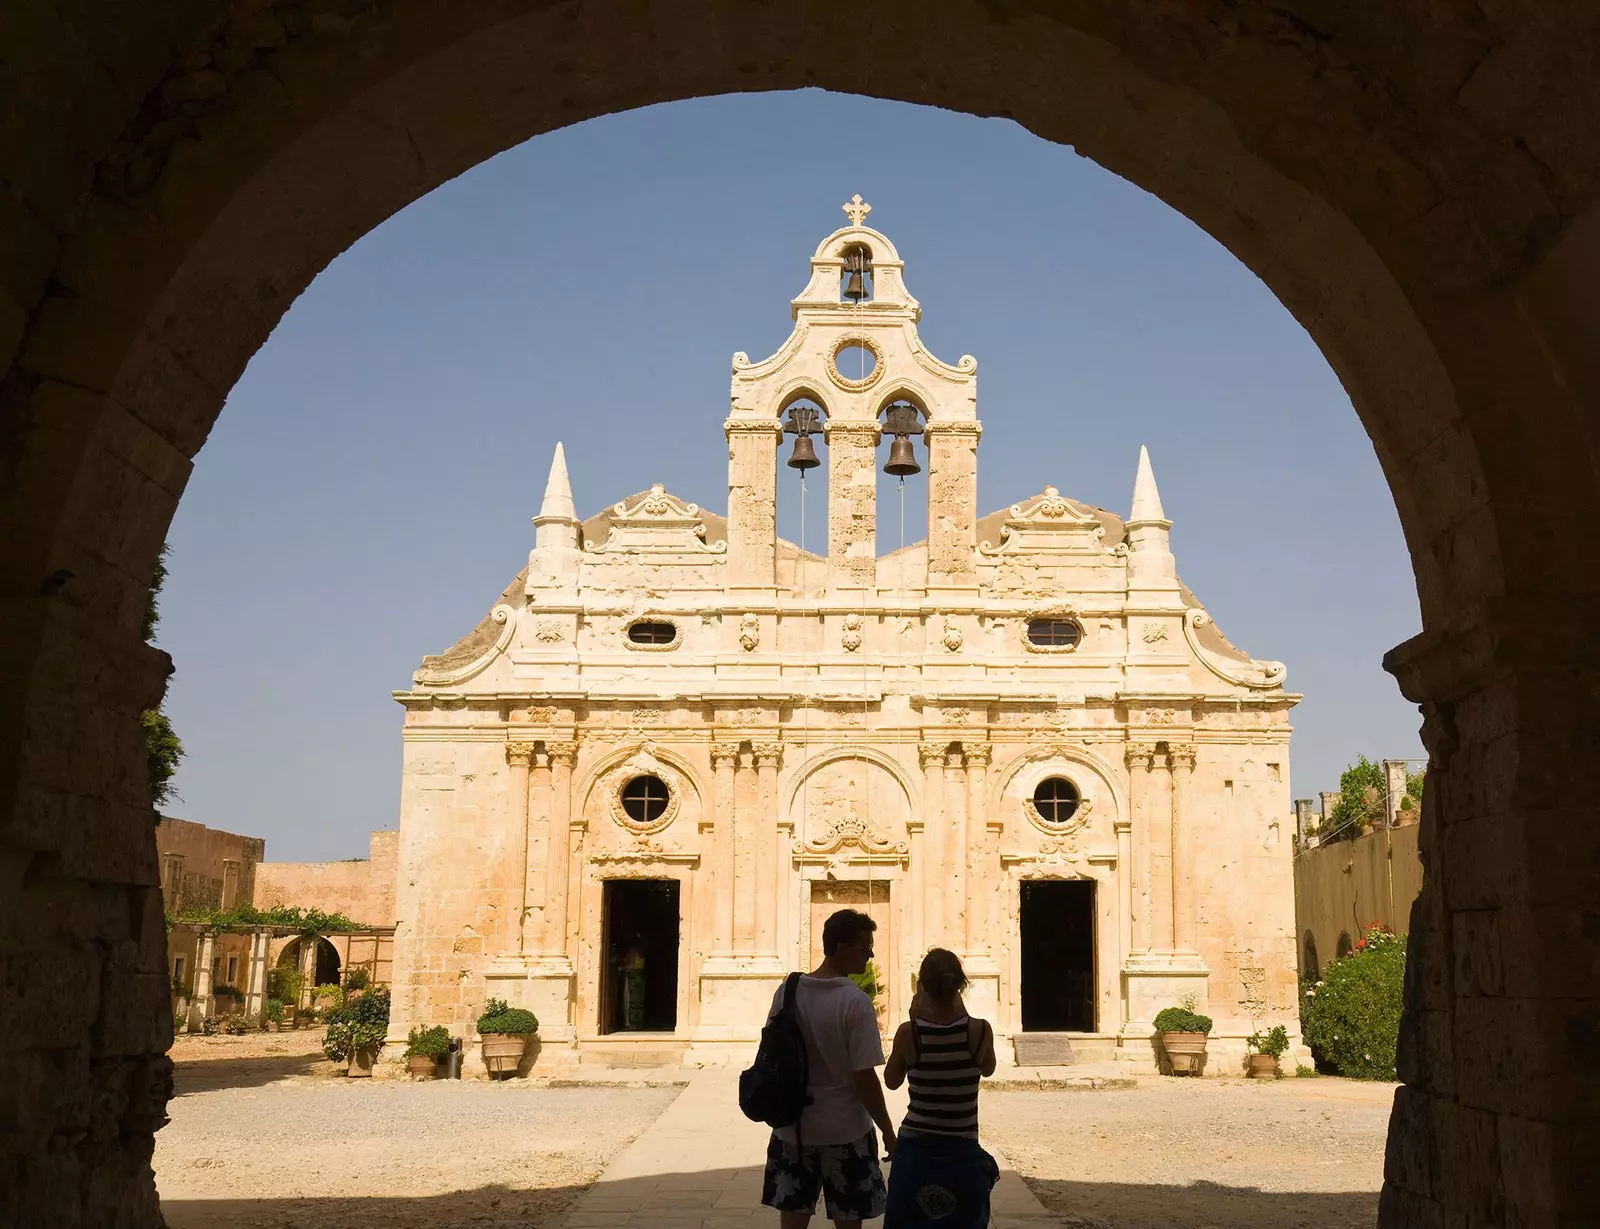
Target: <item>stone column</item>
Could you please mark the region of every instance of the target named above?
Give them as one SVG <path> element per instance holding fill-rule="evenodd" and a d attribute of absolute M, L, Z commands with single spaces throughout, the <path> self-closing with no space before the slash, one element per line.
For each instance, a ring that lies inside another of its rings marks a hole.
<path fill-rule="evenodd" d="M 730 419 L 724 424 L 729 448 L 729 493 L 727 526 L 729 587 L 734 589 L 769 588 L 775 585 L 776 521 L 776 465 L 781 426 L 777 420 Z"/>
<path fill-rule="evenodd" d="M 715 930 L 713 954 L 719 956 L 731 955 L 733 951 L 733 833 L 737 822 L 733 805 L 733 772 L 739 761 L 739 744 L 726 742 L 711 743 L 711 774 L 714 779 L 716 792 L 712 802 L 716 827 L 712 833 L 713 847 L 712 881 L 715 894 L 713 905 L 713 923 Z"/>
<path fill-rule="evenodd" d="M 1131 743 L 1126 748 L 1125 757 L 1129 772 L 1131 824 L 1131 864 L 1132 952 L 1148 952 L 1152 943 L 1150 875 L 1150 820 L 1148 802 L 1150 772 L 1153 767 L 1155 748 L 1153 744 Z"/>
<path fill-rule="evenodd" d="M 923 923 L 923 943 L 928 946 L 941 941 L 945 917 L 943 847 L 946 824 L 943 812 L 944 776 L 943 768 L 948 744 L 925 743 L 919 744 L 919 754 L 924 780 L 924 838 L 922 844 L 924 855 L 921 875 L 924 892 Z"/>
<path fill-rule="evenodd" d="M 529 772 L 535 746 L 529 742 L 507 742 L 505 751 L 509 769 L 510 808 L 513 831 L 520 833 L 521 856 L 520 889 L 517 918 L 517 952 L 524 955 L 528 946 L 528 922 L 531 909 L 529 872 L 532 853 L 529 808 L 530 798 Z"/>
<path fill-rule="evenodd" d="M 1174 745 L 1169 747 L 1168 760 L 1172 778 L 1171 823 L 1172 835 L 1171 872 L 1173 949 L 1190 954 L 1197 951 L 1197 907 L 1193 821 L 1189 799 L 1189 786 L 1196 759 L 1196 748 L 1192 745 Z"/>
<path fill-rule="evenodd" d="M 321 941 L 321 935 L 300 935 L 299 961 L 302 983 L 300 998 L 300 1009 L 307 1010 L 314 1006 L 317 954 Z"/>
<path fill-rule="evenodd" d="M 929 453 L 926 582 L 928 589 L 976 589 L 976 548 L 977 444 L 982 429 L 976 421 L 945 422 L 926 422 L 924 430 Z"/>
<path fill-rule="evenodd" d="M 546 958 L 568 960 L 568 892 L 570 876 L 571 812 L 571 779 L 579 745 L 573 741 L 546 741 L 545 748 L 549 777 L 549 807 L 544 944 Z"/>
<path fill-rule="evenodd" d="M 1133 917 L 1132 827 L 1131 820 L 1119 818 L 1114 821 L 1117 851 L 1116 885 L 1118 916 L 1118 959 L 1124 963 L 1133 949 L 1132 921 Z"/>
<path fill-rule="evenodd" d="M 831 589 L 870 588 L 876 585 L 876 451 L 880 430 L 877 422 L 840 422 L 830 418 L 825 424 L 824 435 L 829 454 L 828 583 Z"/>
<path fill-rule="evenodd" d="M 989 910 L 991 876 L 986 874 L 985 847 L 987 838 L 986 805 L 987 770 L 992 758 L 992 745 L 987 743 L 964 743 L 963 761 L 966 773 L 965 840 L 965 862 L 967 894 L 967 918 L 962 953 L 964 957 L 977 956 L 988 957 L 992 950 L 991 920 Z"/>
<path fill-rule="evenodd" d="M 247 979 L 247 990 L 245 1008 L 247 1018 L 260 1027 L 265 1018 L 269 932 L 256 930 L 251 932 L 251 947 Z"/>
<path fill-rule="evenodd" d="M 212 963 L 214 956 L 214 933 L 208 930 L 202 934 L 197 951 L 193 995 L 191 999 L 188 1020 L 188 1029 L 192 1032 L 200 1031 L 202 1021 L 211 1014 L 213 991 Z"/>
<path fill-rule="evenodd" d="M 756 947 L 759 955 L 777 957 L 777 903 L 783 888 L 782 859 L 777 840 L 777 802 L 776 775 L 783 750 L 780 742 L 755 742 L 752 747 L 757 776 L 757 800 L 753 815 L 756 823 L 757 845 L 758 889 L 756 893 Z"/>
<path fill-rule="evenodd" d="M 943 792 L 945 819 L 942 847 L 942 891 L 945 904 L 944 931 L 932 937 L 938 945 L 953 948 L 965 942 L 969 908 L 967 869 L 968 844 L 966 794 L 962 752 L 953 749 L 946 753 L 944 765 L 944 788 Z"/>
<path fill-rule="evenodd" d="M 752 819 L 756 805 L 753 754 L 741 750 L 734 771 L 734 828 L 733 923 L 734 949 L 741 957 L 754 954 L 757 939 L 756 902 L 759 883 L 756 845 L 757 825 Z"/>

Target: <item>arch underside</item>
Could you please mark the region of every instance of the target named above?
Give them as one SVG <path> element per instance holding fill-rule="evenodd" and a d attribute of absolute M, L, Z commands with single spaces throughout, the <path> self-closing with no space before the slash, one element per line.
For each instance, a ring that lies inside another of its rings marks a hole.
<path fill-rule="evenodd" d="M 384 2 L 357 10 L 319 3 L 228 8 L 216 0 L 72 10 L 24 0 L 0 24 L 16 51 L 0 80 L 11 126 L 0 147 L 0 354 L 0 504 L 7 521 L 4 646 L 11 693 L 0 772 L 6 798 L 0 940 L 11 968 L 69 965 L 82 973 L 69 1005 L 5 987 L 20 1006 L 5 1063 L 39 1098 L 0 1151 L 18 1223 L 159 1224 L 147 1157 L 167 1096 L 167 980 L 138 712 L 158 700 L 169 663 L 138 637 L 147 581 L 194 457 L 235 380 L 300 290 L 342 249 L 432 187 L 522 139 L 592 116 L 671 99 L 818 85 L 1013 119 L 1143 186 L 1195 221 L 1259 275 L 1307 328 L 1347 388 L 1391 485 L 1415 568 L 1425 632 L 1390 657 L 1405 693 L 1422 704 L 1431 763 L 1421 839 L 1430 877 L 1412 919 L 1412 967 L 1383 1211 L 1385 1224 L 1556 1222 L 1583 1212 L 1600 1099 L 1578 1040 L 1600 1029 L 1591 904 L 1600 893 L 1593 623 L 1588 601 L 1597 581 L 1595 446 L 1600 225 L 1596 218 L 1599 17 L 1526 2 L 1452 8 L 1241 3 L 949 3 L 781 6 L 714 0 L 689 5 Z"/>

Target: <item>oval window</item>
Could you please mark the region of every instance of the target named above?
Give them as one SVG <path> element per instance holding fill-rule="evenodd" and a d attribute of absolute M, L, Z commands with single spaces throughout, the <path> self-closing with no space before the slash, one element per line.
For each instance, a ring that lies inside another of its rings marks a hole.
<path fill-rule="evenodd" d="M 1027 636 L 1030 643 L 1039 647 L 1064 649 L 1075 647 L 1081 639 L 1082 629 L 1078 623 L 1069 619 L 1042 618 L 1030 620 L 1027 626 Z"/>
<path fill-rule="evenodd" d="M 677 636 L 677 630 L 671 622 L 657 621 L 642 621 L 630 625 L 628 629 L 628 638 L 632 643 L 644 645 L 665 645 L 673 643 Z"/>
<path fill-rule="evenodd" d="M 621 794 L 622 807 L 630 819 L 639 824 L 653 823 L 664 815 L 670 796 L 666 783 L 654 775 L 639 775 L 626 782 Z"/>
<path fill-rule="evenodd" d="M 1033 794 L 1033 804 L 1041 819 L 1048 824 L 1063 824 L 1070 820 L 1080 804 L 1081 796 L 1076 786 L 1070 781 L 1061 777 L 1050 777 L 1039 783 Z"/>

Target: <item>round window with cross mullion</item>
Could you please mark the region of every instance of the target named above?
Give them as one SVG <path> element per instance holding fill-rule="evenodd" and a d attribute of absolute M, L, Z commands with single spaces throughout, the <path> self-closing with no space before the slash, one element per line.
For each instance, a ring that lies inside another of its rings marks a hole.
<path fill-rule="evenodd" d="M 1039 818 L 1046 824 L 1052 826 L 1064 826 L 1069 823 L 1078 810 L 1081 802 L 1081 794 L 1072 782 L 1062 777 L 1049 777 L 1038 783 L 1031 800 Z"/>
<path fill-rule="evenodd" d="M 639 825 L 654 824 L 665 814 L 670 798 L 670 792 L 662 778 L 649 774 L 632 777 L 623 787 L 620 797 L 622 808 L 630 820 Z"/>

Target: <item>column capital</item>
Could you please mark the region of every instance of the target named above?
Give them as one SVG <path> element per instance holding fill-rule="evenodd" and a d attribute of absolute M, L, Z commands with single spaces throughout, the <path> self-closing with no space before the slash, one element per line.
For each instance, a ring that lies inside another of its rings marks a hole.
<path fill-rule="evenodd" d="M 925 437 L 942 436 L 966 436 L 979 437 L 982 433 L 982 425 L 976 420 L 936 420 L 923 423 L 923 430 Z"/>
<path fill-rule="evenodd" d="M 507 742 L 505 749 L 506 759 L 511 766 L 527 767 L 531 765 L 535 749 L 534 743 L 525 741 Z"/>
<path fill-rule="evenodd" d="M 1192 744 L 1169 744 L 1168 752 L 1169 766 L 1174 769 L 1193 770 L 1196 760 L 1196 747 Z"/>
<path fill-rule="evenodd" d="M 736 764 L 739 753 L 739 743 L 732 741 L 715 741 L 709 744 L 709 752 L 712 764 L 714 768 L 721 762 L 728 762 Z"/>
<path fill-rule="evenodd" d="M 781 759 L 784 745 L 780 742 L 753 742 L 752 747 L 753 755 L 757 767 L 776 767 Z"/>
<path fill-rule="evenodd" d="M 1148 771 L 1153 768 L 1157 749 L 1155 743 L 1130 742 L 1125 747 L 1125 759 L 1129 768 L 1143 768 Z"/>
<path fill-rule="evenodd" d="M 769 435 L 775 439 L 781 439 L 783 432 L 783 424 L 777 419 L 755 418 L 727 418 L 724 424 L 725 433 L 729 436 L 736 434 Z"/>
<path fill-rule="evenodd" d="M 941 743 L 921 742 L 918 747 L 919 759 L 921 764 L 924 769 L 935 766 L 942 766 L 948 749 L 949 743 Z"/>
<path fill-rule="evenodd" d="M 551 766 L 573 767 L 577 757 L 579 748 L 577 741 L 567 740 L 546 741 L 545 748 Z"/>
<path fill-rule="evenodd" d="M 963 753 L 965 762 L 968 767 L 986 767 L 991 763 L 993 750 L 991 743 L 963 743 Z"/>

